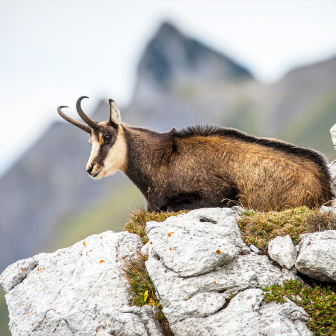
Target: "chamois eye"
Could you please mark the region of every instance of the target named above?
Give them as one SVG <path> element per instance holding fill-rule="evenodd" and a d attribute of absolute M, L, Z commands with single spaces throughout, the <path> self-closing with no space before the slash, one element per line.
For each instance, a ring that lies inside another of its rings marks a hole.
<path fill-rule="evenodd" d="M 111 140 L 112 136 L 109 134 L 108 134 L 104 136 L 104 140 L 108 141 Z"/>

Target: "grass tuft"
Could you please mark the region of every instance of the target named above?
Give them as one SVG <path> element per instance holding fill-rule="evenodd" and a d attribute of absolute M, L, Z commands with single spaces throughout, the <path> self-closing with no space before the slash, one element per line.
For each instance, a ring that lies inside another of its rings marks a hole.
<path fill-rule="evenodd" d="M 317 286 L 313 288 L 304 286 L 296 280 L 289 280 L 284 282 L 283 286 L 277 286 L 275 285 L 268 288 L 262 288 L 266 293 L 264 299 L 265 302 L 269 302 L 274 301 L 280 303 L 286 302 L 285 298 L 289 299 L 299 306 L 301 306 L 307 313 L 310 317 L 310 319 L 307 323 L 308 328 L 312 331 L 314 335 L 325 336 L 332 336 L 336 334 L 336 293 L 329 287 L 321 287 Z"/>
<path fill-rule="evenodd" d="M 162 307 L 155 293 L 155 288 L 145 266 L 146 258 L 139 253 L 136 258 L 132 260 L 124 260 L 125 266 L 123 270 L 124 274 L 130 285 L 130 293 L 131 295 L 130 304 L 141 307 L 147 304 L 157 307 L 158 311 L 156 317 L 161 325 L 165 336 L 174 336 L 170 328 L 167 320 L 162 311 Z M 140 236 L 143 244 L 148 243 L 148 238 L 146 234 L 146 222 L 151 221 L 162 222 L 171 216 L 176 216 L 180 214 L 188 212 L 187 210 L 176 212 L 149 212 L 142 208 L 138 208 L 129 216 L 129 220 L 124 227 L 123 230 Z"/>
<path fill-rule="evenodd" d="M 149 305 L 157 307 L 157 313 L 155 317 L 159 322 L 163 330 L 165 336 L 174 336 L 170 328 L 167 320 L 165 316 L 162 311 L 162 307 L 156 295 L 154 286 L 145 266 L 146 258 L 140 254 L 137 254 L 136 258 L 129 260 L 124 259 L 125 266 L 123 270 L 124 274 L 130 285 L 130 293 L 131 295 L 130 304 L 139 307 L 141 307 L 148 304 Z"/>
<path fill-rule="evenodd" d="M 299 243 L 300 234 L 328 230 L 336 230 L 336 214 L 329 212 L 322 213 L 317 209 L 310 209 L 306 207 L 299 207 L 279 212 L 274 211 L 266 212 L 257 212 L 250 210 L 245 211 L 243 217 L 237 222 L 242 233 L 242 239 L 248 245 L 253 244 L 262 250 L 266 250 L 270 241 L 278 236 L 289 235 L 292 239 L 294 244 Z"/>

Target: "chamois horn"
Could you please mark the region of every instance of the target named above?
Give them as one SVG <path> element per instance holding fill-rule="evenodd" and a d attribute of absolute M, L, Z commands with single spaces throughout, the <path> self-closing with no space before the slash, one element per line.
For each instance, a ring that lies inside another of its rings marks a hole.
<path fill-rule="evenodd" d="M 88 133 L 91 133 L 91 128 L 88 126 L 78 121 L 71 118 L 64 114 L 61 110 L 63 108 L 68 108 L 68 106 L 59 106 L 57 109 L 58 112 L 60 116 L 70 123 L 78 127 L 84 131 Z"/>
<path fill-rule="evenodd" d="M 86 96 L 82 96 L 80 97 L 79 97 L 76 103 L 76 108 L 79 115 L 83 120 L 85 122 L 93 129 L 98 129 L 99 127 L 99 126 L 96 122 L 92 120 L 82 111 L 81 106 L 81 100 L 85 98 L 90 98 Z"/>

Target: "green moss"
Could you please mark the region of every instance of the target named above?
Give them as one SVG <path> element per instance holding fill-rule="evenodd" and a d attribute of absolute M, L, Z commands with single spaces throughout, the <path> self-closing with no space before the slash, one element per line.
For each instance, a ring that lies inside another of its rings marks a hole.
<path fill-rule="evenodd" d="M 265 302 L 269 302 L 274 301 L 280 303 L 284 303 L 286 298 L 292 301 L 303 308 L 311 318 L 307 323 L 308 328 L 316 335 L 331 336 L 336 334 L 336 293 L 329 287 L 323 287 L 317 286 L 313 288 L 304 286 L 296 280 L 290 280 L 284 282 L 283 286 L 272 286 L 268 288 L 262 288 L 266 293 L 264 298 Z"/>
<path fill-rule="evenodd" d="M 279 212 L 274 211 L 266 212 L 257 212 L 250 210 L 244 212 L 244 216 L 239 220 L 238 224 L 242 233 L 242 238 L 245 243 L 249 245 L 252 244 L 263 250 L 267 249 L 269 241 L 278 236 L 287 235 L 290 235 L 295 245 L 299 242 L 300 235 L 304 233 L 336 229 L 336 215 L 331 212 L 322 213 L 317 209 L 310 209 L 306 207 L 300 207 Z"/>

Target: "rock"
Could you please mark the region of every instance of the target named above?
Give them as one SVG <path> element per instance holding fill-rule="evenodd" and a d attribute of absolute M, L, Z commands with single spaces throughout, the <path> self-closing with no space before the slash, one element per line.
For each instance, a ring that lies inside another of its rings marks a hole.
<path fill-rule="evenodd" d="M 275 261 L 283 267 L 290 269 L 294 266 L 297 256 L 297 252 L 290 236 L 286 235 L 287 236 L 279 236 L 274 239 L 270 241 L 268 248 L 268 252 L 271 259 Z"/>
<path fill-rule="evenodd" d="M 250 250 L 255 253 L 258 254 L 260 253 L 260 251 L 255 245 L 251 244 L 250 246 Z"/>
<path fill-rule="evenodd" d="M 328 230 L 326 231 L 318 232 L 301 235 L 301 240 L 299 246 L 299 254 L 294 267 L 300 272 L 314 278 L 324 281 L 336 281 L 336 230 Z"/>
<path fill-rule="evenodd" d="M 208 317 L 204 318 L 200 318 L 192 317 L 171 325 L 171 328 L 175 336 L 206 336 L 210 335 L 215 336 L 231 335 L 248 336 L 261 336 L 259 335 L 275 336 L 282 335 L 291 336 L 309 336 L 314 335 L 308 329 L 305 324 L 308 319 L 306 312 L 300 307 L 291 302 L 283 304 L 278 304 L 274 302 L 267 304 L 262 301 L 264 294 L 262 290 L 258 289 L 247 289 L 236 296 L 232 299 L 227 307 Z"/>
<path fill-rule="evenodd" d="M 279 268 L 273 265 L 266 255 L 246 254 L 249 250 L 241 240 L 239 231 L 236 224 L 237 214 L 232 209 L 200 209 L 175 217 L 171 217 L 161 223 L 151 222 L 147 223 L 147 230 L 149 241 L 143 249 L 148 251 L 149 259 L 145 262 L 148 272 L 153 282 L 164 313 L 176 335 L 218 335 L 214 333 L 198 332 L 192 327 L 195 323 L 202 326 L 200 330 L 212 330 L 210 321 L 217 314 L 221 314 L 229 299 L 232 295 L 249 288 L 265 287 L 275 284 L 281 285 L 284 280 L 296 278 L 293 271 L 282 272 Z M 236 249 L 238 253 L 234 254 L 229 261 L 222 262 L 217 258 L 217 264 L 211 263 L 211 254 L 214 258 L 218 253 L 212 253 L 218 248 L 218 244 L 227 244 L 228 248 L 232 250 Z M 217 328 L 222 328 L 225 324 L 220 324 Z M 168 253 L 172 253 L 174 258 L 170 257 Z M 186 239 L 189 235 L 193 239 Z"/>
<path fill-rule="evenodd" d="M 152 252 L 159 257 L 161 261 L 168 269 L 179 273 L 180 276 L 185 277 L 193 276 L 207 273 L 222 265 L 226 264 L 235 258 L 241 253 L 249 253 L 248 247 L 243 243 L 236 220 L 238 216 L 234 210 L 225 208 L 213 208 L 211 209 L 200 209 L 174 217 L 169 217 L 164 223 L 148 222 L 146 228 Z"/>
<path fill-rule="evenodd" d="M 336 151 L 336 123 L 330 130 L 330 132 L 334 148 Z"/>
<path fill-rule="evenodd" d="M 336 194 L 336 160 L 335 160 L 330 163 L 329 168 L 331 174 L 332 182 L 332 188 L 335 196 Z M 336 147 L 333 148 L 336 149 Z"/>
<path fill-rule="evenodd" d="M 323 206 L 325 205 L 321 206 L 320 211 L 321 213 L 325 213 L 336 212 L 336 208 L 333 206 Z"/>
<path fill-rule="evenodd" d="M 158 336 L 163 334 L 157 321 L 153 318 L 154 308 L 149 306 L 141 307 L 129 307 L 129 284 L 122 274 L 123 258 L 133 258 L 142 246 L 140 237 L 126 232 L 118 233 L 108 231 L 98 235 L 92 235 L 70 247 L 59 250 L 54 253 L 42 253 L 31 258 L 19 261 L 11 265 L 2 273 L 0 282 L 6 293 L 6 301 L 9 309 L 10 321 L 9 326 L 13 336 L 34 335 L 38 336 L 51 335 L 63 336 L 72 335 L 145 335 Z"/>
<path fill-rule="evenodd" d="M 296 278 L 294 273 L 290 271 L 283 272 L 278 268 L 272 265 L 267 256 L 262 256 L 253 254 L 243 255 L 236 258 L 226 265 L 218 268 L 214 271 L 198 276 L 185 278 L 180 276 L 178 272 L 174 272 L 166 268 L 150 251 L 150 256 L 146 264 L 148 272 L 155 286 L 159 300 L 163 307 L 163 311 L 170 323 L 184 319 L 192 313 L 194 317 L 203 317 L 214 313 L 214 310 L 218 310 L 222 308 L 226 301 L 231 295 L 248 288 L 266 287 L 275 284 L 281 285 L 284 280 L 292 279 Z M 216 293 L 216 299 L 219 304 L 215 307 L 212 299 Z M 207 295 L 204 297 L 198 294 Z"/>
<path fill-rule="evenodd" d="M 243 215 L 245 211 L 243 207 L 239 206 L 234 206 L 230 208 L 232 209 L 230 210 L 233 210 L 237 215 L 241 216 Z"/>

